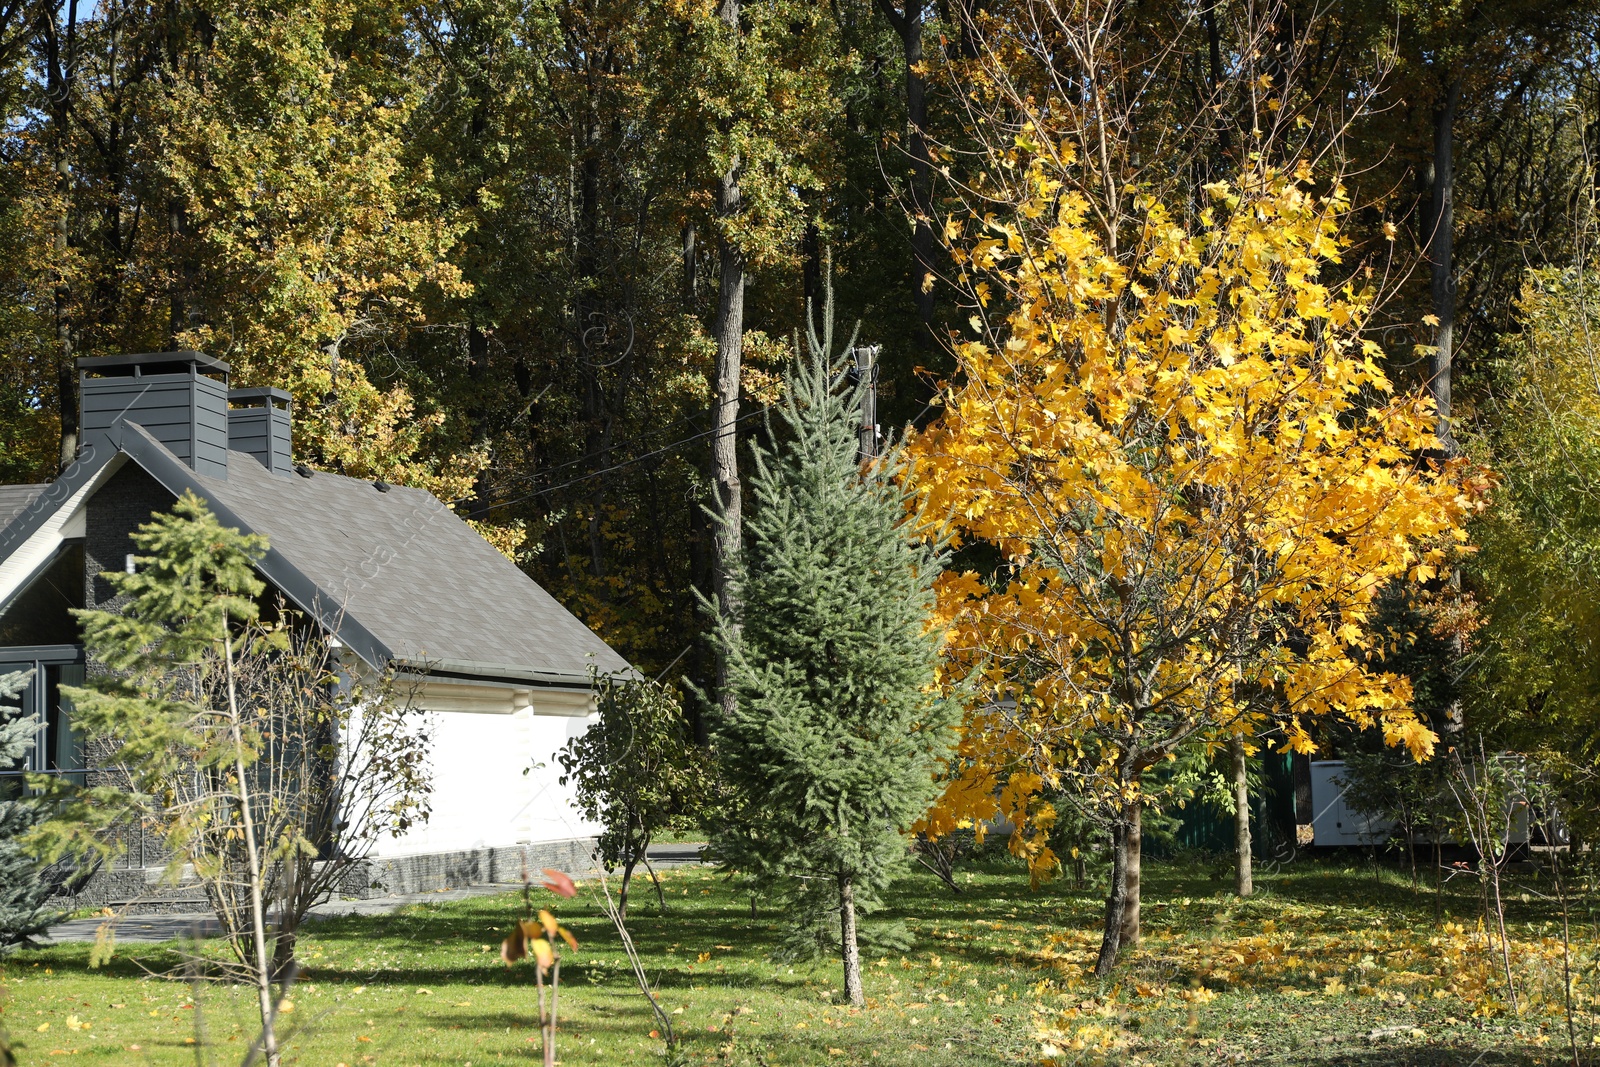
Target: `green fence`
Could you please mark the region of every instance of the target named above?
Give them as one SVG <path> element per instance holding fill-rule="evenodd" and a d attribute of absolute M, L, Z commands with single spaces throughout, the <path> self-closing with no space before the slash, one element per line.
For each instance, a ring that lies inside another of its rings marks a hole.
<path fill-rule="evenodd" d="M 1295 796 L 1291 755 L 1266 752 L 1259 756 L 1264 787 L 1252 797 L 1251 814 L 1254 851 L 1264 855 L 1270 841 L 1295 841 Z M 1233 817 L 1204 804 L 1192 804 L 1177 812 L 1180 822 L 1173 844 L 1169 846 L 1152 843 L 1146 850 L 1157 857 L 1184 850 L 1231 853 L 1235 850 L 1235 827 Z"/>

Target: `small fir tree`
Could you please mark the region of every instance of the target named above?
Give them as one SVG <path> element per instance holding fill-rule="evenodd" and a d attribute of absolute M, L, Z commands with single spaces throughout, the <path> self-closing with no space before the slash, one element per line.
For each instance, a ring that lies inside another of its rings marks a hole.
<path fill-rule="evenodd" d="M 39 805 L 22 795 L 0 801 L 0 950 L 18 945 L 43 932 L 59 915 L 45 906 L 53 887 L 40 877 L 40 860 L 24 847 L 23 838 L 42 818 Z M 34 745 L 39 724 L 12 702 L 27 688 L 32 671 L 0 674 L 0 767 L 20 767 Z M 17 793 L 21 793 L 21 779 L 12 777 Z"/>
<path fill-rule="evenodd" d="M 899 450 L 862 468 L 857 456 L 856 396 L 836 393 L 826 345 L 812 341 L 809 358 L 789 371 L 773 449 L 755 448 L 753 507 L 737 572 L 743 603 L 742 618 L 719 625 L 717 639 L 728 659 L 738 701 L 716 723 L 715 746 L 723 773 L 739 800 L 711 825 L 712 852 L 720 862 L 784 893 L 803 934 L 836 926 L 850 1002 L 863 1004 L 856 917 L 877 907 L 882 892 L 908 862 L 909 830 L 935 797 L 934 772 L 951 745 L 956 708 L 935 691 L 941 636 L 927 625 L 941 556 L 902 484 Z"/>

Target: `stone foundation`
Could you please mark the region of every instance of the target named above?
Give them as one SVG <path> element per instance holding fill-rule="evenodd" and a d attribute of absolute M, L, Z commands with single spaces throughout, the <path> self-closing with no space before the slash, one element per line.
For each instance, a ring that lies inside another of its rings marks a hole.
<path fill-rule="evenodd" d="M 552 842 L 369 859 L 349 868 L 334 899 L 366 899 L 495 884 L 520 885 L 525 871 L 536 885 L 543 880 L 543 868 L 559 869 L 575 877 L 588 877 L 596 872 L 593 837 Z M 149 912 L 209 911 L 203 888 L 189 875 L 174 885 L 164 883 L 162 867 L 103 868 L 95 873 L 77 894 L 60 898 L 60 906 L 67 909 L 110 907 Z"/>
<path fill-rule="evenodd" d="M 543 868 L 561 870 L 575 877 L 588 877 L 598 870 L 594 858 L 595 838 L 374 859 L 354 868 L 345 882 L 348 896 L 365 898 L 415 893 L 490 884 L 521 884 L 525 873 L 537 886 L 543 879 Z"/>

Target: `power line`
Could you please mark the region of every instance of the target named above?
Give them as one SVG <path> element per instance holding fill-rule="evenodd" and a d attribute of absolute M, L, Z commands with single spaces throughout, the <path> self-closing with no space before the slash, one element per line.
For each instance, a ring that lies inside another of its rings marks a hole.
<path fill-rule="evenodd" d="M 528 501 L 602 476 L 672 451 L 679 447 L 707 437 L 721 436 L 717 429 L 713 428 L 670 443 L 653 450 L 562 483 L 488 505 L 479 514 L 484 514 L 497 509 Z M 743 420 L 764 414 L 770 409 L 771 404 L 735 418 L 735 427 Z"/>
<path fill-rule="evenodd" d="M 519 480 L 527 481 L 540 476 L 547 476 L 555 472 L 571 467 L 581 465 L 606 454 L 610 449 L 604 449 L 556 464 L 532 474 L 523 475 Z M 663 431 L 671 430 L 686 423 L 693 422 L 700 415 L 686 415 L 659 428 Z M 461 500 L 471 499 L 465 495 Z"/>

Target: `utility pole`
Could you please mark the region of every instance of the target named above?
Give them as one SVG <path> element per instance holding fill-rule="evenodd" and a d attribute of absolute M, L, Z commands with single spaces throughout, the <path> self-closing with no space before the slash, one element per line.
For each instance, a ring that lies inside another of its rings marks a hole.
<path fill-rule="evenodd" d="M 862 462 L 875 458 L 878 453 L 878 432 L 876 410 L 876 397 L 879 368 L 878 358 L 882 346 L 876 345 L 857 346 L 853 350 L 855 363 L 854 376 L 861 387 L 858 459 Z"/>

